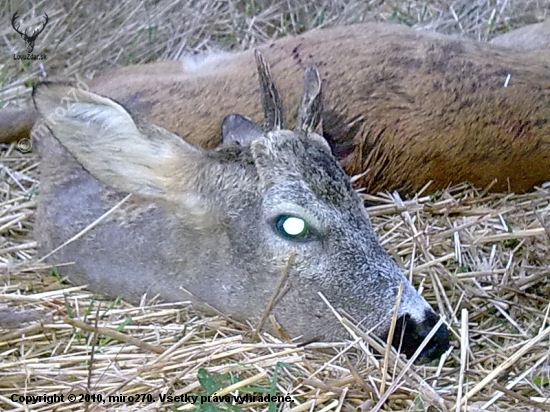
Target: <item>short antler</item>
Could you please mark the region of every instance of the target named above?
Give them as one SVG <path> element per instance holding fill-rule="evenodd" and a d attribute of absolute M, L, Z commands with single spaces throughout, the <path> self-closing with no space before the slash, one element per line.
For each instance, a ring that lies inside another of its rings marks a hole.
<path fill-rule="evenodd" d="M 305 83 L 302 101 L 299 108 L 296 127 L 296 131 L 301 131 L 307 134 L 313 132 L 318 125 L 321 119 L 322 105 L 322 91 L 320 75 L 316 67 L 307 67 L 304 80 Z"/>
<path fill-rule="evenodd" d="M 272 78 L 269 67 L 267 63 L 259 51 L 255 49 L 255 56 L 260 82 L 264 112 L 264 131 L 270 131 L 282 129 L 284 125 L 282 103 L 279 95 Z"/>

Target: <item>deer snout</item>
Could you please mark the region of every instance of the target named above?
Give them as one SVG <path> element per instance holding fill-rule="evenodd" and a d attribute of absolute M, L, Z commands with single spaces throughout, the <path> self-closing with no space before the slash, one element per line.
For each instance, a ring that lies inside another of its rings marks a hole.
<path fill-rule="evenodd" d="M 414 320 L 410 315 L 406 314 L 398 318 L 395 331 L 392 342 L 393 346 L 410 358 L 423 341 L 439 321 L 439 316 L 435 314 L 432 310 L 426 309 L 424 313 L 424 319 L 421 321 Z M 442 324 L 424 348 L 417 359 L 421 362 L 427 362 L 439 358 L 449 347 L 449 333 L 445 324 Z"/>

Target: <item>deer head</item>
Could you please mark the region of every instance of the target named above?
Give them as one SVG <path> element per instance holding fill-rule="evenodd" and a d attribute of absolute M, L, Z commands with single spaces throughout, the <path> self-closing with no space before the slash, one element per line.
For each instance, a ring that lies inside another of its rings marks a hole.
<path fill-rule="evenodd" d="M 61 185 L 49 207 L 56 212 L 51 219 L 62 218 L 61 225 L 73 226 L 82 216 L 69 217 L 94 203 L 99 204 L 103 194 L 82 188 L 94 177 L 108 187 L 138 196 L 153 204 L 138 222 L 108 222 L 97 230 L 85 244 L 64 255 L 64 259 L 75 261 L 82 281 L 103 292 L 138 296 L 145 292 L 157 294 L 169 299 L 181 299 L 180 285 L 219 310 L 243 320 L 259 317 L 292 255 L 284 290 L 276 300 L 271 313 L 292 336 L 338 338 L 346 335 L 318 293 L 360 323 L 362 327 L 379 335 L 387 334 L 401 284 L 403 290 L 399 312 L 401 331 L 394 341 L 409 356 L 437 323 L 438 317 L 379 243 L 361 200 L 322 136 L 315 132 L 321 118 L 322 92 L 319 72 L 313 67 L 306 69 L 304 90 L 295 129 L 284 129 L 282 103 L 266 63 L 260 54 L 256 54 L 264 111 L 264 129 L 239 114 L 227 115 L 222 125 L 222 146 L 212 150 L 202 149 L 159 127 L 132 116 L 124 107 L 110 99 L 60 84 L 43 84 L 34 90 L 35 104 L 53 135 L 87 172 L 71 188 Z M 421 355 L 430 360 L 448 348 L 448 331 L 443 325 Z M 62 102 L 77 93 L 77 99 L 67 105 Z M 52 232 L 59 233 L 61 227 L 53 222 Z"/>

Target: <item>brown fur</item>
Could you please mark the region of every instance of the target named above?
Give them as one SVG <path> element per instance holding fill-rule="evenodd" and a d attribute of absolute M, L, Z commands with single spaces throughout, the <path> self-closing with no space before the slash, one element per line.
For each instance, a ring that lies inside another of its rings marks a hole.
<path fill-rule="evenodd" d="M 307 65 L 314 64 L 319 67 L 325 86 L 326 105 L 323 115 L 323 132 L 348 174 L 367 172 L 357 183 L 370 191 L 399 189 L 413 192 L 432 180 L 431 190 L 441 189 L 450 184 L 468 181 L 483 188 L 496 179 L 493 191 L 528 191 L 535 185 L 550 179 L 550 72 L 550 50 L 528 52 L 426 32 L 417 32 L 402 26 L 365 24 L 312 31 L 300 36 L 284 38 L 259 48 L 269 61 L 286 107 L 296 107 L 300 96 L 300 74 Z M 221 122 L 226 113 L 239 112 L 257 121 L 261 119 L 261 108 L 257 105 L 258 87 L 251 80 L 255 70 L 252 50 L 208 58 L 201 64 L 170 62 L 121 69 L 101 76 L 90 83 L 91 90 L 117 100 L 134 112 L 182 136 L 191 143 L 210 148 L 219 144 Z M 509 87 L 503 87 L 509 74 Z M 287 112 L 286 119 L 295 118 Z"/>

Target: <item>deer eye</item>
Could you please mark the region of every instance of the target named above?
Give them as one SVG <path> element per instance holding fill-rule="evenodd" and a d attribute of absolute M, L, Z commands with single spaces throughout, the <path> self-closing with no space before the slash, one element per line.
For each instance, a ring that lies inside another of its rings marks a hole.
<path fill-rule="evenodd" d="M 275 223 L 275 228 L 276 232 L 284 237 L 289 239 L 300 240 L 309 240 L 312 236 L 311 231 L 307 223 L 304 219 L 294 216 L 288 215 L 281 215 L 276 218 Z"/>

